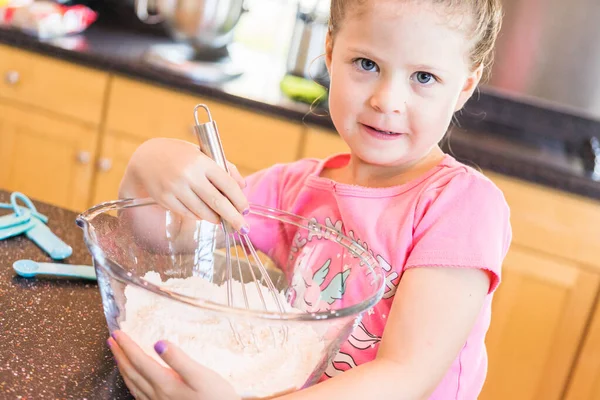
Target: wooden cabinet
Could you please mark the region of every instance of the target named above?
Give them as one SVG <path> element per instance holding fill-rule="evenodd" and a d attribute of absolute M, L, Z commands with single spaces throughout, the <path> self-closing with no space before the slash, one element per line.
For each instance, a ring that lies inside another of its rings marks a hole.
<path fill-rule="evenodd" d="M 299 157 L 304 128 L 302 124 L 228 105 L 209 99 L 204 99 L 157 86 L 120 77 L 111 77 L 106 73 L 6 46 L 0 46 L 0 72 L 4 78 L 0 86 L 0 104 L 7 109 L 0 114 L 0 155 L 0 187 L 10 190 L 20 190 L 28 195 L 53 204 L 81 211 L 94 204 L 117 198 L 119 184 L 130 156 L 143 141 L 155 137 L 171 137 L 197 143 L 193 129 L 194 121 L 193 111 L 196 104 L 204 103 L 210 106 L 213 117 L 217 122 L 227 157 L 244 176 L 279 162 L 291 162 Z M 203 111 L 199 116 L 202 122 L 208 120 Z"/>
<path fill-rule="evenodd" d="M 586 271 L 571 261 L 556 259 L 513 243 L 503 266 L 503 281 L 494 297 L 491 327 L 486 340 L 489 359 L 488 377 L 480 400 L 539 400 L 560 400 L 579 348 L 598 291 L 600 279 L 598 274 Z"/>
<path fill-rule="evenodd" d="M 596 306 L 593 320 L 580 353 L 579 359 L 575 367 L 571 382 L 566 393 L 566 400 L 600 400 L 600 300 Z"/>
<path fill-rule="evenodd" d="M 290 162 L 297 159 L 303 131 L 302 125 L 298 123 L 291 123 L 277 118 L 256 113 L 224 104 L 213 100 L 196 97 L 138 81 L 117 77 L 112 80 L 107 108 L 105 130 L 102 136 L 101 152 L 98 160 L 96 177 L 94 185 L 93 204 L 109 200 L 117 199 L 119 184 L 130 156 L 143 141 L 156 137 L 170 137 L 197 143 L 194 131 L 194 106 L 203 102 L 209 106 L 213 118 L 217 123 L 227 158 L 237 166 L 241 174 L 245 176 L 279 162 Z M 199 110 L 200 123 L 209 119 L 204 110 Z"/>
<path fill-rule="evenodd" d="M 575 261 L 584 266 L 596 267 L 595 271 L 600 271 L 600 252 L 598 251 L 600 239 L 600 202 L 516 179 L 488 172 L 487 174 L 499 187 L 503 192 L 511 209 L 511 219 L 514 236 L 513 242 L 550 255 Z"/>
<path fill-rule="evenodd" d="M 20 106 L 10 106 L 0 102 L 0 187 L 13 191 L 20 191 L 31 197 L 43 200 L 53 204 L 76 210 L 84 210 L 88 205 L 91 178 L 93 173 L 93 163 L 96 153 L 97 131 L 86 124 L 42 113 L 36 113 Z"/>
<path fill-rule="evenodd" d="M 0 84 L 0 187 L 13 191 L 20 191 L 29 196 L 60 206 L 76 210 L 83 210 L 88 207 L 102 113 L 109 74 L 6 46 L 0 44 L 0 72 L 2 80 Z"/>
<path fill-rule="evenodd" d="M 511 399 L 515 400 L 562 399 L 575 367 L 580 361 L 582 344 L 589 335 L 587 329 L 600 288 L 600 258 L 594 241 L 600 236 L 600 206 L 597 202 L 489 172 L 486 173 L 502 190 L 511 209 L 511 222 L 513 229 L 513 241 L 503 267 L 503 282 L 494 298 L 492 321 L 487 340 L 489 355 L 489 372 L 481 400 Z"/>
<path fill-rule="evenodd" d="M 144 139 L 155 137 L 173 137 L 197 143 L 193 130 L 194 122 L 194 108 L 196 104 L 203 103 L 208 105 L 217 124 L 227 159 L 235 164 L 243 171 L 251 172 L 268 167 L 276 163 L 295 161 L 298 157 L 301 138 L 303 134 L 303 126 L 299 123 L 286 121 L 273 116 L 269 116 L 224 104 L 211 99 L 196 97 L 140 82 L 117 77 L 112 84 L 107 116 L 107 129 L 113 132 L 125 133 Z M 200 123 L 208 120 L 205 110 L 199 110 Z"/>
<path fill-rule="evenodd" d="M 93 188 L 92 204 L 98 204 L 107 201 L 118 199 L 118 189 L 130 158 L 138 146 L 143 142 L 141 139 L 129 137 L 108 131 L 103 137 L 98 159 L 96 165 L 96 173 Z"/>
<path fill-rule="evenodd" d="M 301 158 L 325 158 L 333 154 L 349 152 L 349 148 L 348 147 L 338 134 L 330 130 L 314 127 L 308 127 L 306 131 L 306 135 L 301 154 Z"/>
<path fill-rule="evenodd" d="M 98 71 L 48 57 L 2 45 L 0 45 L 0 72 L 2 81 L 0 83 L 0 99 L 8 101 L 12 104 L 20 104 L 27 107 L 29 111 L 46 110 L 81 121 L 96 125 L 100 123 L 107 84 L 109 77 L 107 73 Z"/>

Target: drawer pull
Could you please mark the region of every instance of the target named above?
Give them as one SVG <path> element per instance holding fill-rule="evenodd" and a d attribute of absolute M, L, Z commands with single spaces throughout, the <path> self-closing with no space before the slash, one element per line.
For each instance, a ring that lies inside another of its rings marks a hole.
<path fill-rule="evenodd" d="M 91 155 L 90 152 L 85 151 L 82 151 L 78 152 L 76 157 L 78 162 L 83 165 L 88 165 L 91 159 Z"/>
<path fill-rule="evenodd" d="M 14 85 L 18 83 L 20 78 L 20 75 L 18 71 L 12 70 L 5 73 L 5 82 L 10 85 Z"/>
<path fill-rule="evenodd" d="M 107 172 L 111 170 L 112 166 L 112 160 L 108 158 L 100 158 L 98 161 L 98 166 L 97 164 L 98 169 L 102 172 Z"/>

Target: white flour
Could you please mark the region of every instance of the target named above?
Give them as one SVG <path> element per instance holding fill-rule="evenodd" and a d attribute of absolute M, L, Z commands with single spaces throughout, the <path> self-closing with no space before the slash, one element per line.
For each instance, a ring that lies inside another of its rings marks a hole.
<path fill-rule="evenodd" d="M 176 344 L 199 363 L 215 371 L 228 380 L 240 395 L 259 398 L 301 388 L 320 361 L 324 354 L 324 343 L 321 335 L 311 325 L 298 323 L 287 325 L 287 340 L 284 339 L 283 325 L 262 325 L 253 321 L 232 320 L 244 347 L 236 339 L 228 319 L 181 304 L 132 286 L 127 286 L 125 290 L 126 301 L 125 310 L 126 319 L 121 322 L 120 328 L 134 339 L 146 352 L 165 365 L 152 348 L 157 340 L 167 340 Z M 227 304 L 227 291 L 225 285 L 220 287 L 201 278 L 170 279 L 163 283 L 158 273 L 149 272 L 143 277 L 148 281 L 180 293 Z M 263 309 L 256 285 L 254 282 L 245 284 L 250 308 Z M 232 287 L 236 307 L 245 307 L 241 284 L 235 281 Z M 270 310 L 276 310 L 273 296 L 266 287 L 259 285 Z M 285 305 L 287 312 L 302 312 L 290 307 L 282 293 L 278 293 L 281 304 Z"/>

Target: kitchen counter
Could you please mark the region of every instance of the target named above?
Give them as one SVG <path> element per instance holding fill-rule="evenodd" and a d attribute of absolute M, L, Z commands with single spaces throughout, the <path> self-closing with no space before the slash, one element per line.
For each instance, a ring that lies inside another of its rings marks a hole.
<path fill-rule="evenodd" d="M 50 262 L 49 257 L 24 235 L 0 241 L 0 356 L 0 397 L 4 399 L 131 399 L 130 395 L 121 378 L 110 351 L 107 346 L 108 331 L 103 312 L 100 294 L 96 284 L 87 281 L 57 278 L 36 278 L 28 279 L 17 276 L 11 264 L 18 259 L 31 259 L 43 262 Z M 34 201 L 39 211 L 49 217 L 48 225 L 52 231 L 73 248 L 73 254 L 64 262 L 72 264 L 91 264 L 91 258 L 83 241 L 82 232 L 75 224 L 75 213 Z M 0 190 L 0 202 L 9 202 L 9 193 Z M 0 215 L 4 215 L 7 210 L 0 210 Z"/>
<path fill-rule="evenodd" d="M 460 160 L 474 166 L 537 183 L 564 191 L 600 200 L 600 176 L 591 175 L 581 156 L 581 146 L 597 133 L 597 125 L 580 118 L 565 116 L 552 110 L 509 101 L 482 91 L 476 95 L 457 117 L 460 126 L 452 129 L 450 139 L 443 148 Z M 149 67 L 140 58 L 150 45 L 170 42 L 166 37 L 136 30 L 99 20 L 81 35 L 46 41 L 41 41 L 16 31 L 0 29 L 0 42 L 72 62 L 120 74 L 178 90 L 231 103 L 258 112 L 266 113 L 302 123 L 332 128 L 332 123 L 325 109 L 312 110 L 310 106 L 287 99 L 279 89 L 279 82 L 285 71 L 282 60 L 275 60 L 264 55 L 248 54 L 247 70 L 240 78 L 221 84 L 203 84 Z M 506 129 L 506 124 L 489 123 L 491 119 L 500 120 L 510 118 L 509 124 L 517 121 L 524 129 Z"/>

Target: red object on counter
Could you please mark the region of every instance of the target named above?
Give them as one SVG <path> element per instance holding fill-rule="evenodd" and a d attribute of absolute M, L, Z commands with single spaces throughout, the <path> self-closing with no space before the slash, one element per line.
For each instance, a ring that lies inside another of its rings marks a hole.
<path fill-rule="evenodd" d="M 11 6 L 0 8 L 0 26 L 4 26 L 13 28 L 43 39 L 53 38 L 82 32 L 90 26 L 97 18 L 97 13 L 89 8 L 82 5 L 65 6 L 49 1 L 39 1 L 19 6 Z"/>

